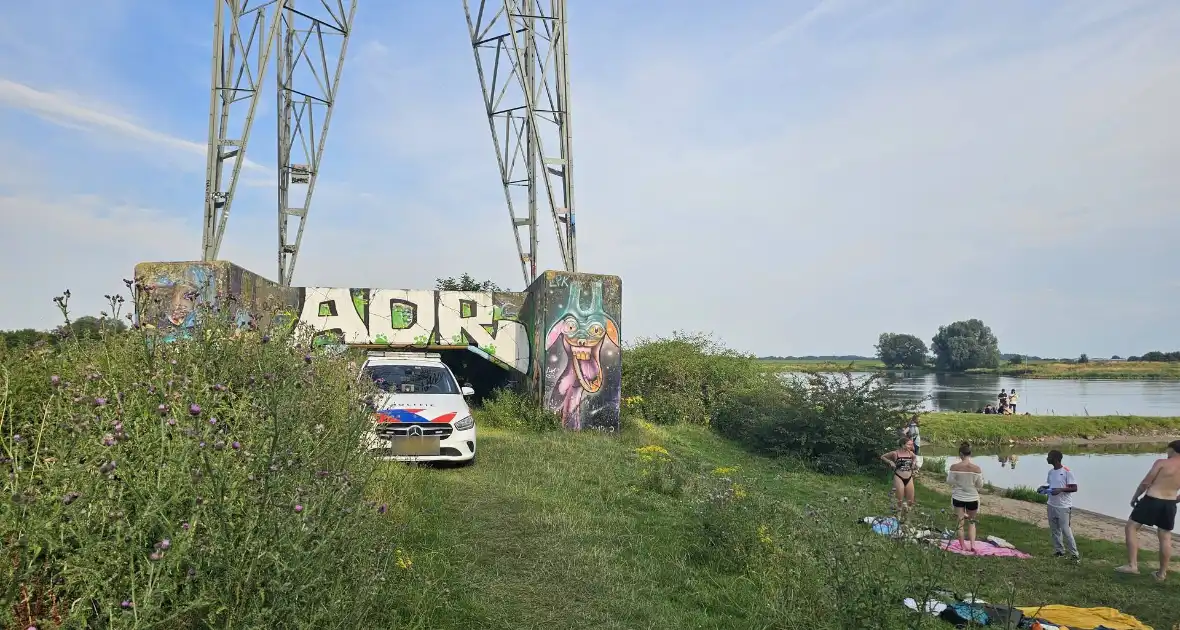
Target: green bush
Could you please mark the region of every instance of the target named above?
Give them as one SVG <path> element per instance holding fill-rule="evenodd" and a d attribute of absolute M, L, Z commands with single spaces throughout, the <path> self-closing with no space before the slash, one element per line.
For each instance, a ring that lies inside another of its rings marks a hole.
<path fill-rule="evenodd" d="M 713 428 L 723 436 L 736 441 L 753 451 L 768 455 L 799 457 L 821 472 L 842 473 L 877 464 L 879 455 L 897 447 L 898 427 L 903 426 L 914 409 L 912 404 L 899 404 L 890 396 L 887 383 L 877 374 L 861 379 L 845 373 L 841 375 L 812 374 L 804 381 L 799 380 L 771 383 L 736 393 L 726 405 L 717 409 L 712 420 Z"/>
<path fill-rule="evenodd" d="M 308 353 L 309 331 L 239 330 L 225 317 L 203 311 L 202 324 L 188 339 L 164 344 L 159 331 L 139 329 L 92 339 L 74 337 L 36 353 L 0 356 L 0 467 L 5 468 L 0 523 L 5 558 L 0 575 L 0 627 L 129 627 L 393 627 L 388 595 L 409 579 L 409 564 L 395 549 L 402 532 L 380 506 L 365 502 L 366 485 L 378 466 L 359 446 L 362 433 L 371 426 L 370 411 L 362 402 L 370 386 L 357 390 L 354 367 L 344 358 Z"/>
<path fill-rule="evenodd" d="M 623 397 L 636 399 L 640 415 L 648 421 L 657 424 L 707 424 L 715 410 L 725 405 L 735 392 L 775 378 L 764 373 L 754 357 L 730 350 L 706 335 L 677 332 L 670 338 L 641 339 L 626 349 L 622 385 Z"/>
<path fill-rule="evenodd" d="M 474 413 L 477 422 L 485 427 L 543 432 L 558 430 L 561 426 L 561 419 L 557 414 L 540 406 L 531 398 L 510 389 L 500 389 L 493 392 Z"/>

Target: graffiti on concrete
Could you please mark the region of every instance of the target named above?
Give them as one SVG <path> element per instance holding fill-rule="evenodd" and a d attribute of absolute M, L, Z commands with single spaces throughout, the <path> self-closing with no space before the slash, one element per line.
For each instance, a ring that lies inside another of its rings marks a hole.
<path fill-rule="evenodd" d="M 224 261 L 200 262 L 140 263 L 135 270 L 136 286 L 145 293 L 138 311 L 139 323 L 166 332 L 165 341 L 184 335 L 198 323 L 202 306 L 214 309 L 226 309 L 240 328 L 266 319 L 273 313 L 281 313 L 298 303 L 298 290 L 279 286 L 245 269 Z"/>
<path fill-rule="evenodd" d="M 561 415 L 564 427 L 575 430 L 585 428 L 617 428 L 621 382 L 621 341 L 618 321 L 621 292 L 617 278 L 598 276 L 575 276 L 554 274 L 546 284 L 550 297 L 542 303 L 550 305 L 551 318 L 547 321 L 545 383 L 547 406 Z M 604 293 L 607 289 L 612 293 L 611 300 L 604 300 Z"/>
<path fill-rule="evenodd" d="M 386 346 L 396 348 L 426 348 L 475 346 L 498 362 L 521 372 L 527 372 L 530 358 L 527 334 L 519 315 L 525 294 L 508 292 L 468 292 L 421 290 L 306 287 L 300 320 L 317 330 L 320 343 L 333 343 L 360 346 Z"/>

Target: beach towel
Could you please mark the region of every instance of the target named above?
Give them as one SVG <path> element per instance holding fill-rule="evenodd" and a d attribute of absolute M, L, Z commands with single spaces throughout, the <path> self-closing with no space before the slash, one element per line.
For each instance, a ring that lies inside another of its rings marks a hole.
<path fill-rule="evenodd" d="M 962 548 L 957 540 L 946 542 L 939 542 L 939 547 L 945 550 L 962 555 L 986 556 L 991 557 L 1013 557 L 1025 559 L 1031 558 L 1031 555 L 1018 550 L 998 546 L 987 542 L 977 541 L 974 545 L 974 553 Z"/>
<path fill-rule="evenodd" d="M 1108 607 L 1081 608 L 1063 605 L 1048 605 L 1040 607 L 1021 607 L 1017 608 L 1027 617 L 1033 617 L 1076 630 L 1091 630 L 1101 627 L 1113 630 L 1152 630 L 1152 628 L 1142 623 L 1134 617 Z"/>
<path fill-rule="evenodd" d="M 894 535 L 899 531 L 900 523 L 896 517 L 864 517 L 863 522 L 871 525 L 874 532 L 883 535 Z"/>
<path fill-rule="evenodd" d="M 989 542 L 999 547 L 1011 549 L 1015 549 L 1015 546 L 1003 539 L 995 536 L 987 536 L 986 539 Z"/>

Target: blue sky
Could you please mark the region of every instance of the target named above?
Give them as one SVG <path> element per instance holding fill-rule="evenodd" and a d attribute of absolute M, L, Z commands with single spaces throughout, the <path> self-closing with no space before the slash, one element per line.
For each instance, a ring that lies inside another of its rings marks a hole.
<path fill-rule="evenodd" d="M 623 276 L 625 291 L 624 334 L 632 339 L 677 330 L 710 330 L 735 347 L 761 354 L 870 353 L 880 331 L 911 332 L 929 340 L 941 323 L 978 316 L 993 328 L 1005 351 L 1059 356 L 1129 354 L 1177 346 L 1180 299 L 1180 178 L 1175 175 L 1180 153 L 1180 4 L 1170 1 L 751 0 L 730 5 L 692 1 L 571 0 L 569 13 L 581 269 Z M 92 0 L 88 2 L 0 2 L 0 238 L 0 328 L 55 325 L 52 296 L 70 287 L 79 311 L 95 311 L 138 261 L 199 258 L 213 3 L 175 0 Z M 362 0 L 295 284 L 424 289 L 437 277 L 470 272 L 518 288 L 520 279 L 460 1 Z M 222 257 L 274 278 L 274 189 L 265 171 L 247 175 L 227 231 Z M 252 161 L 274 168 L 274 100 L 263 101 L 249 152 Z M 541 267 L 558 266 L 550 226 L 542 225 Z"/>

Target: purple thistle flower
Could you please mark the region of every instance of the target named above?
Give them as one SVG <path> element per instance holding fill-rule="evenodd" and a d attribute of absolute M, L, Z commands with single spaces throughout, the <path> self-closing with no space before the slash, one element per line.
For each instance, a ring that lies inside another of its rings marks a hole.
<path fill-rule="evenodd" d="M 131 609 L 129 608 L 133 607 L 133 603 L 129 600 L 123 600 L 120 604 L 122 608 L 127 609 Z"/>
<path fill-rule="evenodd" d="M 239 442 L 237 441 L 233 441 L 231 445 L 231 448 L 236 451 L 236 450 L 240 450 L 241 446 Z"/>
<path fill-rule="evenodd" d="M 156 546 L 158 549 L 165 550 L 169 549 L 171 545 L 170 539 L 165 538 L 160 541 Z"/>
<path fill-rule="evenodd" d="M 199 443 L 199 447 L 202 448 L 203 448 L 207 445 L 206 444 L 204 441 L 200 441 Z"/>
<path fill-rule="evenodd" d="M 191 526 L 188 522 L 183 522 L 181 526 L 184 531 L 189 531 Z"/>
<path fill-rule="evenodd" d="M 194 416 L 199 416 L 202 410 L 199 404 L 194 403 L 189 406 L 189 413 Z"/>
<path fill-rule="evenodd" d="M 312 357 L 309 353 L 304 356 L 304 362 L 310 364 L 312 361 Z"/>
<path fill-rule="evenodd" d="M 13 441 L 17 443 L 19 443 L 23 441 L 23 437 L 19 434 L 15 434 L 13 437 Z"/>
<path fill-rule="evenodd" d="M 116 441 L 113 435 L 109 434 L 106 434 L 103 439 L 102 442 L 103 445 L 109 447 L 116 445 Z"/>
<path fill-rule="evenodd" d="M 123 431 L 123 425 L 121 421 L 116 421 L 113 423 L 113 427 L 114 431 L 119 432 Z"/>
<path fill-rule="evenodd" d="M 160 403 L 162 404 L 158 405 L 157 409 L 160 414 L 165 414 L 168 412 L 169 408 L 167 404 Z"/>
<path fill-rule="evenodd" d="M 62 501 L 64 505 L 69 505 L 75 501 L 76 499 L 80 497 L 80 494 L 76 492 L 69 492 L 63 497 Z"/>
<path fill-rule="evenodd" d="M 301 513 L 304 509 L 302 505 L 300 504 L 296 504 L 294 508 L 295 512 L 297 513 Z"/>
<path fill-rule="evenodd" d="M 102 465 L 100 468 L 100 473 L 107 474 L 111 472 L 116 468 L 116 464 L 115 460 L 110 460 Z"/>
<path fill-rule="evenodd" d="M 268 335 L 263 335 L 261 339 L 261 343 L 266 344 L 264 343 L 268 343 L 271 339 L 272 338 Z"/>
<path fill-rule="evenodd" d="M 50 378 L 51 385 L 56 386 L 60 385 L 60 377 L 57 375 L 51 375 Z"/>
<path fill-rule="evenodd" d="M 216 417 L 212 417 L 208 420 L 211 425 L 215 425 L 219 422 L 218 421 Z"/>
<path fill-rule="evenodd" d="M 377 510 L 379 514 L 383 514 L 386 513 L 387 509 L 387 505 L 386 504 L 382 504 Z"/>
<path fill-rule="evenodd" d="M 153 561 L 158 561 L 163 559 L 163 553 L 158 551 L 154 551 L 149 555 L 149 559 Z"/>
<path fill-rule="evenodd" d="M 106 405 L 107 403 L 107 399 L 100 397 L 95 397 L 94 402 L 95 406 L 97 406 L 101 407 Z"/>
<path fill-rule="evenodd" d="M 176 424 L 176 420 L 172 418 L 167 419 L 167 424 L 170 426 L 175 426 Z"/>

